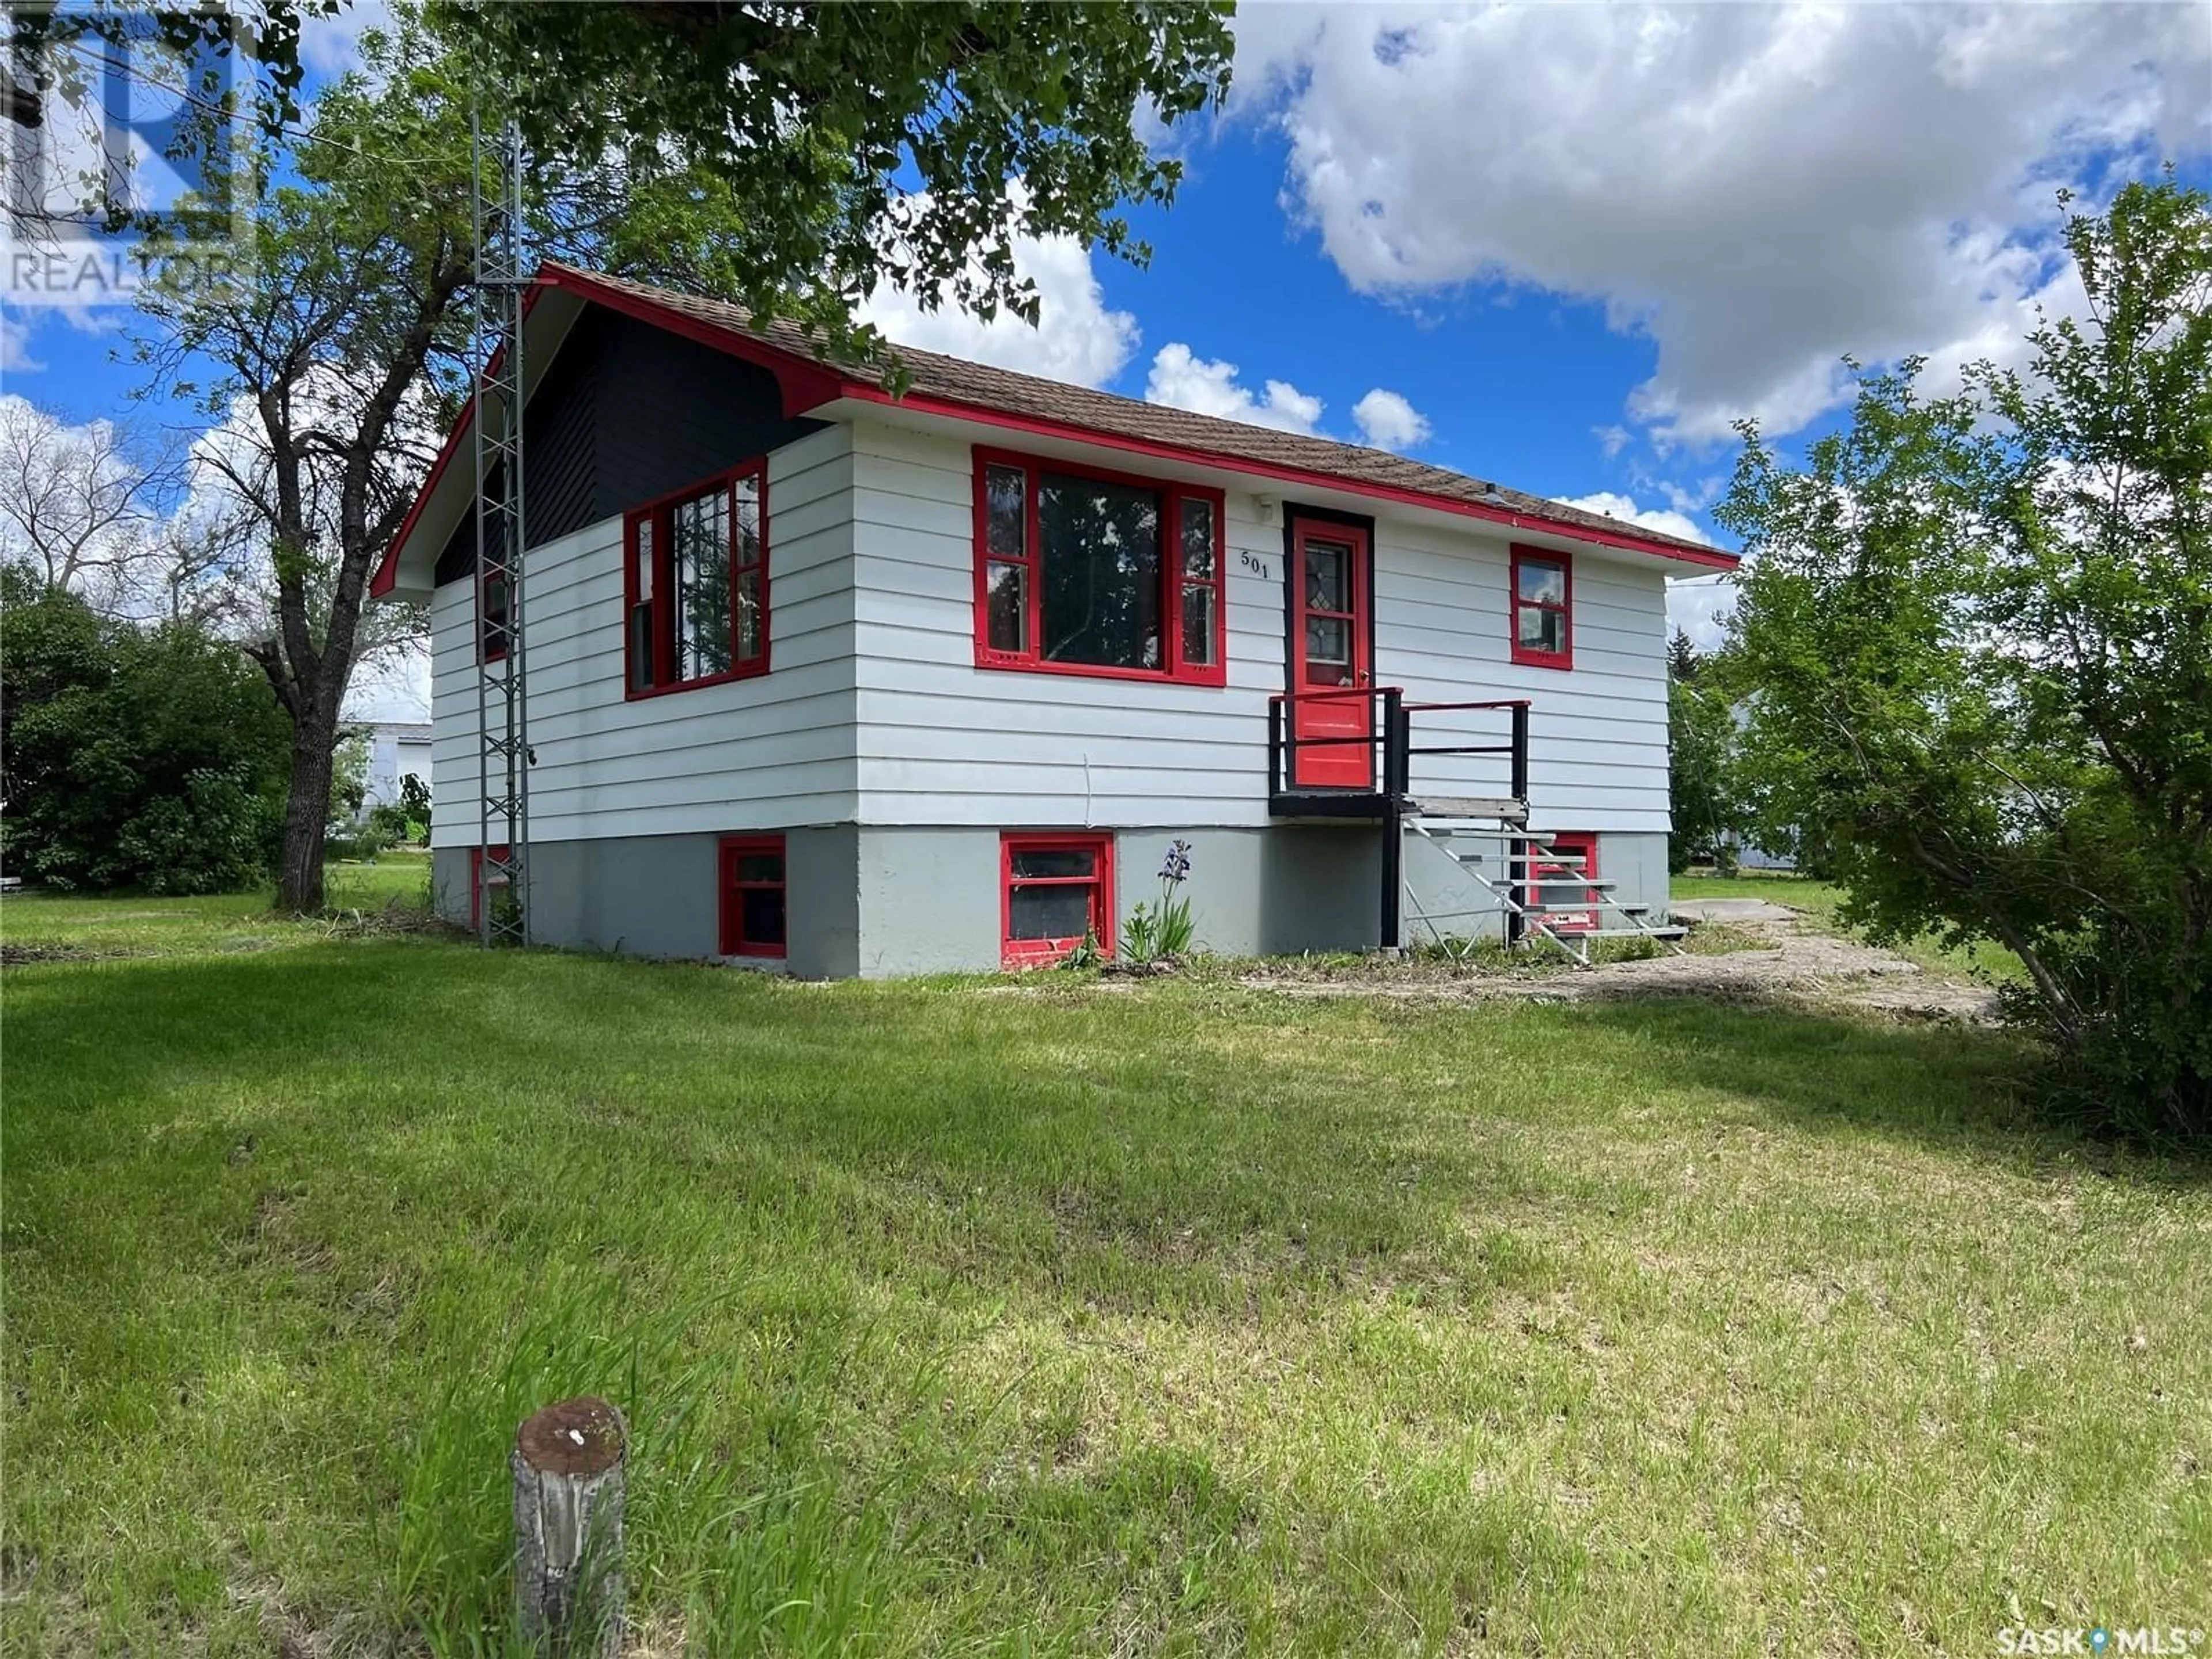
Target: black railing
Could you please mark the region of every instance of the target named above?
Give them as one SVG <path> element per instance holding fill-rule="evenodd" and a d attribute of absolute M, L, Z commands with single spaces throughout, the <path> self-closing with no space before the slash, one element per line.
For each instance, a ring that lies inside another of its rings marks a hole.
<path fill-rule="evenodd" d="M 1399 687 L 1331 688 L 1271 696 L 1268 735 L 1271 796 L 1279 803 L 1293 799 L 1296 812 L 1336 810 L 1382 820 L 1380 944 L 1390 950 L 1400 945 L 1402 856 L 1401 818 L 1413 792 L 1413 763 L 1415 757 L 1506 756 L 1510 796 L 1525 808 L 1528 797 L 1528 699 L 1408 703 Z M 1414 744 L 1412 737 L 1416 715 L 1508 710 L 1510 735 L 1504 744 Z M 1366 748 L 1380 763 L 1370 775 L 1370 787 L 1302 784 L 1297 781 L 1297 757 L 1303 750 L 1347 747 Z M 1299 706 L 1329 702 L 1364 702 L 1367 707 L 1364 732 L 1301 737 L 1297 731 Z M 1515 907 L 1526 902 L 1526 842 L 1516 840 L 1511 878 Z M 1508 933 L 1516 931 L 1515 909 L 1508 908 Z"/>
<path fill-rule="evenodd" d="M 1377 795 L 1401 799 L 1412 794 L 1414 757 L 1507 757 L 1510 796 L 1522 802 L 1528 799 L 1528 699 L 1408 703 L 1401 687 L 1325 688 L 1270 697 L 1268 734 L 1271 795 L 1279 796 Z M 1508 740 L 1493 744 L 1414 744 L 1413 730 L 1416 715 L 1498 710 L 1510 713 Z M 1380 762 L 1370 787 L 1304 784 L 1297 781 L 1297 757 L 1305 750 L 1358 746 L 1376 753 Z M 1368 707 L 1364 732 L 1325 736 L 1299 736 L 1296 713 L 1298 707 L 1335 702 L 1364 702 Z"/>

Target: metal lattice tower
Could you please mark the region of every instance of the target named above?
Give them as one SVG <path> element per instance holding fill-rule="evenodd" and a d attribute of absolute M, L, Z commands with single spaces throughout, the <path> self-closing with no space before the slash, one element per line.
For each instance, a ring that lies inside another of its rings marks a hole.
<path fill-rule="evenodd" d="M 524 357 L 522 325 L 528 280 L 522 248 L 523 157 L 519 130 L 511 123 L 489 142 L 471 114 L 477 337 L 494 346 L 476 382 L 473 411 L 477 573 L 476 589 L 477 717 L 479 735 L 478 927 L 483 944 L 529 944 L 532 937 L 527 870 L 529 746 L 527 731 L 524 572 Z"/>

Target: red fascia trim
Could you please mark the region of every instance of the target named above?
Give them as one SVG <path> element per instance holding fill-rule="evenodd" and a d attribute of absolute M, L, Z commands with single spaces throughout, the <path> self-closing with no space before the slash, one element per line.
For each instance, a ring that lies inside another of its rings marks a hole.
<path fill-rule="evenodd" d="M 472 425 L 476 398 L 471 395 L 447 437 L 416 497 L 370 580 L 369 592 L 374 598 L 386 597 L 396 586 L 398 562 L 402 552 L 424 509 Z M 524 323 L 537 302 L 542 284 L 535 284 L 524 295 Z M 486 366 L 485 377 L 489 378 L 503 361 L 505 347 L 503 341 Z"/>
<path fill-rule="evenodd" d="M 540 272 L 536 286 L 557 288 L 582 295 L 608 307 L 769 370 L 777 380 L 784 416 L 790 418 L 850 392 L 856 384 L 831 367 L 781 349 L 744 331 L 697 319 L 678 307 L 643 298 L 595 276 L 568 267 L 552 267 Z"/>
<path fill-rule="evenodd" d="M 975 445 L 972 453 L 975 665 L 991 670 L 1218 688 L 1226 685 L 1225 557 L 1225 497 L 1218 489 Z M 1159 670 L 1049 662 L 1042 659 L 1042 563 L 1036 475 L 1044 470 L 1146 489 L 1161 499 L 1160 556 L 1162 649 L 1169 665 Z M 1212 508 L 1214 556 L 1213 662 L 1188 665 L 1181 655 L 1182 589 L 1180 504 L 1184 498 L 1206 501 Z M 1028 572 L 1025 629 L 1031 651 L 1019 655 L 994 649 L 988 643 L 988 568 L 992 562 L 1023 564 Z M 1025 549 L 1018 561 L 989 550 L 988 470 L 994 465 L 1019 467 L 1024 473 Z"/>
<path fill-rule="evenodd" d="M 1508 640 L 1511 661 L 1515 664 L 1569 671 L 1572 670 L 1575 633 L 1573 599 L 1574 570 L 1572 557 L 1562 552 L 1516 544 L 1510 547 Z M 1519 638 L 1518 612 L 1523 607 L 1559 611 L 1565 621 L 1565 648 L 1559 652 L 1548 652 L 1522 646 Z M 1523 564 L 1532 561 L 1562 568 L 1565 600 L 1556 606 L 1522 599 L 1520 594 L 1520 575 Z"/>
<path fill-rule="evenodd" d="M 720 955 L 782 959 L 787 956 L 788 926 L 788 866 L 785 836 L 778 833 L 721 836 L 718 848 L 718 942 Z M 743 909 L 737 896 L 747 890 L 776 890 L 786 894 L 786 943 L 748 941 L 743 934 Z M 785 879 L 775 882 L 738 880 L 736 874 L 738 860 L 749 854 L 770 854 L 785 861 Z"/>
<path fill-rule="evenodd" d="M 1095 854 L 1095 877 L 1033 878 L 1023 879 L 1024 886 L 1078 885 L 1094 891 L 1094 930 L 1101 953 L 1110 959 L 1115 951 L 1114 836 L 1107 831 L 1064 832 L 1003 831 L 1001 835 L 1001 923 L 1002 968 L 1054 965 L 1082 944 L 1082 939 L 1016 941 L 1012 936 L 1012 860 L 1018 851 L 1078 849 Z"/>
<path fill-rule="evenodd" d="M 1367 498 L 1433 509 L 1523 530 L 1552 533 L 1588 543 L 1710 568 L 1733 569 L 1741 562 L 1738 555 L 1664 544 L 1628 533 L 1606 531 L 1510 509 L 1487 507 L 1454 498 L 1345 477 L 1338 474 L 1307 471 L 1193 447 L 1162 443 L 916 392 L 896 398 L 878 386 L 846 381 L 840 396 L 993 426 L 1028 434 L 1077 441 L 1162 460 L 1205 465 L 1304 487 L 1330 489 Z"/>

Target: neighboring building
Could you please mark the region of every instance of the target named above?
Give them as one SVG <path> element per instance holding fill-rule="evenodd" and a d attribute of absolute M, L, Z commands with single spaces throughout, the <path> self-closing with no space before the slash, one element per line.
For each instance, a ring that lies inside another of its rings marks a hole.
<path fill-rule="evenodd" d="M 544 942 L 762 963 L 810 975 L 886 975 L 1052 960 L 1089 930 L 1108 944 L 1176 838 L 1188 841 L 1200 941 L 1233 953 L 1361 949 L 1435 931 L 1497 931 L 1516 894 L 1507 853 L 1528 835 L 1553 882 L 1532 924 L 1572 931 L 1624 907 L 1664 915 L 1668 802 L 1665 575 L 1730 556 L 1388 453 L 1164 408 L 914 350 L 904 396 L 815 361 L 795 332 L 752 333 L 734 307 L 548 264 L 529 309 L 526 617 L 532 929 Z M 474 778 L 478 659 L 504 653 L 504 595 L 477 592 L 472 449 L 464 417 L 374 580 L 374 592 L 430 603 L 437 775 Z M 432 835 L 441 906 L 465 921 L 479 903 L 473 817 L 445 810 Z M 1522 754 L 1510 708 L 1438 706 L 1526 700 Z"/>
<path fill-rule="evenodd" d="M 369 811 L 379 805 L 398 805 L 401 799 L 401 780 L 410 775 L 418 779 L 426 791 L 432 787 L 434 725 L 412 722 L 377 721 L 357 723 L 352 727 L 361 732 L 368 748 L 362 813 L 364 821 Z"/>

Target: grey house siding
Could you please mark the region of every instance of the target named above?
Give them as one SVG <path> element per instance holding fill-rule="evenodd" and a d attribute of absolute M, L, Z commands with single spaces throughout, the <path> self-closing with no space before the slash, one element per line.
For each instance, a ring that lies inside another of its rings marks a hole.
<path fill-rule="evenodd" d="M 526 537 L 532 548 L 550 542 L 818 431 L 825 422 L 784 417 L 775 380 L 770 371 L 595 306 L 578 319 L 528 404 Z M 440 585 L 459 580 L 474 568 L 476 544 L 474 520 L 465 516 L 441 551 L 434 579 Z"/>

